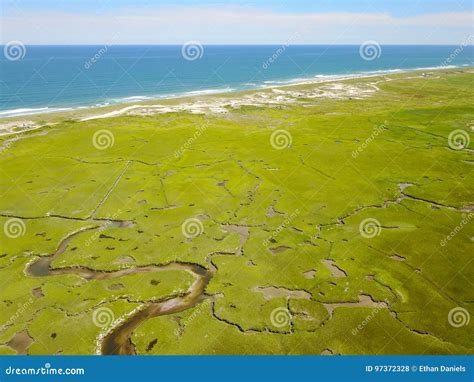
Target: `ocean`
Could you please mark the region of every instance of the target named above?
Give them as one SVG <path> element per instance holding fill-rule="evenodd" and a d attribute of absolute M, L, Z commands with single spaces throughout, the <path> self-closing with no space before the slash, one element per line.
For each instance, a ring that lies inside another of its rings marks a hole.
<path fill-rule="evenodd" d="M 1 46 L 3 53 L 0 58 L 0 117 L 18 116 L 78 108 L 106 106 L 121 103 L 182 96 L 253 89 L 329 76 L 363 75 L 369 73 L 400 71 L 419 68 L 434 68 L 444 66 L 472 66 L 474 61 L 474 46 L 380 46 L 374 43 L 364 46 L 281 45 L 249 46 L 201 46 L 197 42 L 182 46 L 126 46 L 122 45 L 100 46 L 18 46 L 16 51 L 10 51 L 8 46 Z"/>

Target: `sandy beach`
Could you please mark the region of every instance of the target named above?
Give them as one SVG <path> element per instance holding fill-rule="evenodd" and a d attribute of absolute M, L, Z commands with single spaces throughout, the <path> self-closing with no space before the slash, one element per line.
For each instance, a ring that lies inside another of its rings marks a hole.
<path fill-rule="evenodd" d="M 418 78 L 437 79 L 436 73 L 440 71 L 461 70 L 470 72 L 472 68 L 456 68 L 434 68 L 418 69 L 410 71 L 389 71 L 382 73 L 362 74 L 309 79 L 275 86 L 268 86 L 250 91 L 217 93 L 212 95 L 206 94 L 189 97 L 162 99 L 112 105 L 111 106 L 82 108 L 58 112 L 44 113 L 25 116 L 0 118 L 0 136 L 20 133 L 35 129 L 46 124 L 58 123 L 62 120 L 67 119 L 82 121 L 109 118 L 126 115 L 146 115 L 186 112 L 193 114 L 225 114 L 245 106 L 262 107 L 283 107 L 297 103 L 302 106 L 311 105 L 314 99 L 351 99 L 358 100 L 368 98 L 379 90 L 378 84 L 388 81 L 414 79 Z"/>

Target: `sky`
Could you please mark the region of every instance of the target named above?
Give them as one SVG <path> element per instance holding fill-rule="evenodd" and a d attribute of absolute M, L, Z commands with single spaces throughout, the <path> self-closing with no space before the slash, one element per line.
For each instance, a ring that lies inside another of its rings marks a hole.
<path fill-rule="evenodd" d="M 473 0 L 266 0 L 254 1 L 232 0 L 223 1 L 211 0 L 43 0 L 1 0 L 1 17 L 0 42 L 20 41 L 25 44 L 182 44 L 188 41 L 197 41 L 203 44 L 284 44 L 290 42 L 294 44 L 358 44 L 370 40 L 383 44 L 447 44 L 458 45 L 473 40 Z"/>

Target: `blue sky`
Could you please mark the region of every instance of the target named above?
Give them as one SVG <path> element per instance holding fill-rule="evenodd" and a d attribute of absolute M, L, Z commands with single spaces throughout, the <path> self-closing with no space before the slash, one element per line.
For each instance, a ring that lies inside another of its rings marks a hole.
<path fill-rule="evenodd" d="M 267 0 L 253 1 L 231 0 L 224 1 L 210 0 L 134 0 L 1 0 L 2 21 L 1 42 L 19 40 L 28 43 L 76 44 L 81 43 L 177 43 L 194 39 L 203 43 L 284 43 L 297 33 L 299 43 L 356 44 L 368 39 L 389 44 L 461 44 L 473 34 L 472 0 L 285 0 Z"/>
<path fill-rule="evenodd" d="M 387 12 L 395 16 L 414 15 L 428 13 L 457 12 L 462 11 L 468 12 L 472 10 L 472 0 L 392 0 L 388 1 L 380 0 L 290 0 L 283 1 L 275 0 L 244 1 L 240 0 L 213 1 L 199 0 L 150 0 L 146 1 L 134 0 L 112 0 L 108 1 L 94 0 L 68 0 L 64 1 L 52 0 L 2 0 L 5 11 L 18 6 L 25 9 L 45 10 L 84 11 L 93 11 L 98 5 L 102 8 L 125 8 L 139 6 L 147 7 L 183 5 L 218 6 L 229 4 L 251 7 L 268 7 L 277 11 L 302 12 L 360 12 L 368 7 L 383 12 Z"/>

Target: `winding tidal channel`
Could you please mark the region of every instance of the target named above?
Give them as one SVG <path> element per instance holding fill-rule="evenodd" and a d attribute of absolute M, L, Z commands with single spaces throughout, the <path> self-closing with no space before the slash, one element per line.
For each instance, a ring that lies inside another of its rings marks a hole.
<path fill-rule="evenodd" d="M 195 306 L 206 298 L 204 294 L 207 285 L 212 277 L 213 272 L 198 264 L 191 263 L 173 262 L 161 265 L 149 265 L 132 267 L 115 271 L 101 271 L 82 266 L 71 266 L 55 269 L 51 267 L 51 263 L 66 250 L 70 242 L 77 236 L 86 232 L 96 231 L 111 227 L 120 228 L 127 228 L 133 226 L 133 222 L 125 221 L 113 221 L 107 220 L 101 225 L 94 227 L 88 227 L 72 233 L 62 240 L 56 251 L 48 256 L 39 257 L 27 265 L 25 271 L 28 276 L 35 277 L 46 277 L 56 275 L 67 275 L 74 274 L 86 280 L 99 280 L 112 279 L 132 274 L 141 273 L 159 272 L 173 270 L 181 270 L 192 274 L 195 280 L 186 292 L 176 296 L 172 296 L 161 301 L 151 301 L 146 303 L 134 313 L 109 331 L 100 340 L 100 353 L 104 355 L 135 355 L 136 351 L 131 339 L 134 330 L 147 320 L 151 318 L 181 312 Z"/>

